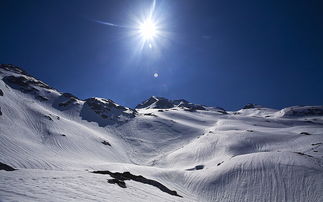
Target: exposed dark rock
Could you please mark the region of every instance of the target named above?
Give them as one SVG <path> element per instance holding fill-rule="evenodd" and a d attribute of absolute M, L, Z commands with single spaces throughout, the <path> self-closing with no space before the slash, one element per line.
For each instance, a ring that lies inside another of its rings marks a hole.
<path fill-rule="evenodd" d="M 106 170 L 107 171 L 93 171 L 93 173 L 100 174 L 107 174 L 116 179 L 115 183 L 117 183 L 117 181 L 133 180 L 139 182 L 146 184 L 148 184 L 154 186 L 158 188 L 162 191 L 174 196 L 183 197 L 179 195 L 178 196 L 177 192 L 169 189 L 167 187 L 155 180 L 148 179 L 140 175 L 134 175 L 129 172 L 125 172 L 121 173 L 117 172 L 114 173 Z"/>
<path fill-rule="evenodd" d="M 184 108 L 184 111 L 195 112 L 197 110 L 189 108 L 187 109 Z"/>
<path fill-rule="evenodd" d="M 79 98 L 70 93 L 63 93 L 62 96 L 66 98 L 74 98 L 76 100 Z"/>
<path fill-rule="evenodd" d="M 206 110 L 206 108 L 201 105 L 194 104 L 190 103 L 185 104 L 187 105 L 183 105 L 179 107 L 188 108 L 188 110 L 193 112 L 199 110 Z"/>
<path fill-rule="evenodd" d="M 30 85 L 29 81 L 26 77 L 22 76 L 17 77 L 13 76 L 7 76 L 3 78 L 3 81 L 12 88 L 19 90 L 24 93 L 28 93 L 32 92 L 35 93 L 39 91 L 31 85 Z"/>
<path fill-rule="evenodd" d="M 4 94 L 2 90 L 0 88 L 0 96 L 3 96 Z"/>
<path fill-rule="evenodd" d="M 35 98 L 40 101 L 48 101 L 48 98 L 44 97 L 40 95 L 37 95 Z"/>
<path fill-rule="evenodd" d="M 2 116 L 1 106 L 0 109 L 0 116 Z"/>
<path fill-rule="evenodd" d="M 181 100 L 175 100 L 173 101 L 174 105 L 176 105 L 178 107 L 186 108 L 191 111 L 202 110 L 206 110 L 206 108 L 204 106 L 196 104 L 191 103 L 183 99 L 179 99 Z"/>
<path fill-rule="evenodd" d="M 255 132 L 252 130 L 247 130 L 247 132 Z"/>
<path fill-rule="evenodd" d="M 64 93 L 56 99 L 53 105 L 56 108 L 60 110 L 66 110 L 73 106 L 77 104 L 77 102 L 79 99 L 75 96 L 69 93 Z"/>
<path fill-rule="evenodd" d="M 136 109 L 145 108 L 153 105 L 154 104 L 156 105 L 152 107 L 155 108 L 171 108 L 175 106 L 171 103 L 169 103 L 167 99 L 161 97 L 157 97 L 153 96 L 151 97 L 142 103 L 137 105 L 136 108 Z"/>
<path fill-rule="evenodd" d="M 1 162 L 0 163 L 0 170 L 11 171 L 17 170 L 12 167 L 8 165 Z"/>
<path fill-rule="evenodd" d="M 63 107 L 65 107 L 72 104 L 73 103 L 77 102 L 76 101 L 76 100 L 72 98 L 70 99 L 65 102 L 59 103 L 58 106 Z"/>
<path fill-rule="evenodd" d="M 46 115 L 43 116 L 46 117 L 48 120 L 53 121 L 53 120 L 50 116 Z"/>
<path fill-rule="evenodd" d="M 69 93 L 64 93 L 60 96 L 67 99 L 63 100 L 65 101 L 59 103 L 58 106 L 63 107 L 65 107 L 76 102 L 77 102 L 78 98 L 75 96 Z"/>
<path fill-rule="evenodd" d="M 261 108 L 261 106 L 256 104 L 252 104 L 250 103 L 246 105 L 241 109 L 248 109 Z"/>
<path fill-rule="evenodd" d="M 219 166 L 225 161 L 223 161 L 219 163 L 216 165 Z"/>
<path fill-rule="evenodd" d="M 91 98 L 84 100 L 86 101 L 85 104 L 86 104 L 94 111 L 99 114 L 103 111 L 111 111 L 112 108 L 118 109 L 124 111 L 125 111 L 128 109 L 124 107 L 116 104 L 111 100 L 103 99 Z"/>
<path fill-rule="evenodd" d="M 150 98 L 142 104 L 137 105 L 136 109 L 137 108 L 144 108 L 150 106 L 154 104 L 155 105 L 151 108 L 161 109 L 165 109 L 172 108 L 174 107 L 174 104 L 169 100 L 165 98 L 159 97 L 154 97 L 154 96 Z"/>
<path fill-rule="evenodd" d="M 100 126 L 104 127 L 104 126 L 113 124 L 117 123 L 121 124 L 125 123 L 136 116 L 137 112 L 138 111 L 117 104 L 111 100 L 107 99 L 99 98 L 88 98 L 90 99 L 86 99 L 80 114 L 82 118 L 83 119 L 92 122 L 97 122 Z"/>
<path fill-rule="evenodd" d="M 226 112 L 227 111 L 222 108 L 218 107 L 214 108 L 218 111 L 217 112 L 224 114 L 229 114 Z"/>
<path fill-rule="evenodd" d="M 304 135 L 312 135 L 310 133 L 306 132 L 302 132 L 299 134 Z"/>
<path fill-rule="evenodd" d="M 105 141 L 100 142 L 105 145 L 111 146 L 111 144 L 107 141 L 103 140 Z"/>
<path fill-rule="evenodd" d="M 168 109 L 176 107 L 180 107 L 186 109 L 184 110 L 193 111 L 191 112 L 198 110 L 206 110 L 206 108 L 204 106 L 196 104 L 190 103 L 187 101 L 183 99 L 177 100 L 171 100 L 161 97 L 151 96 L 153 97 L 151 97 L 142 103 L 137 105 L 136 108 L 139 109 L 143 108 L 162 109 Z"/>
<path fill-rule="evenodd" d="M 148 116 L 152 116 L 156 117 L 158 116 L 152 113 L 146 113 L 143 115 Z"/>
<path fill-rule="evenodd" d="M 110 111 L 112 107 L 123 111 L 127 110 L 127 108 L 122 106 L 118 105 L 111 100 L 110 99 L 96 98 L 90 98 L 85 100 L 87 105 L 89 105 L 91 109 L 95 110 L 93 111 L 99 111 L 97 112 L 104 110 Z"/>
<path fill-rule="evenodd" d="M 17 66 L 10 64 L 0 64 L 0 69 L 2 69 L 16 73 L 21 74 L 23 74 L 29 76 L 28 73 L 21 68 Z"/>
<path fill-rule="evenodd" d="M 29 92 L 30 91 L 35 91 L 35 89 L 34 87 L 36 86 L 47 89 L 52 89 L 52 88 L 43 82 L 36 79 L 32 77 L 22 76 L 7 76 L 3 78 L 4 82 L 14 89 L 18 89 L 24 92 L 25 91 Z"/>
<path fill-rule="evenodd" d="M 323 106 L 296 106 L 292 107 L 289 107 L 281 110 L 282 116 L 283 117 L 295 117 L 312 116 L 322 116 L 323 114 Z"/>
<path fill-rule="evenodd" d="M 120 186 L 122 188 L 127 188 L 126 185 L 126 184 L 123 180 L 113 179 L 108 179 L 107 182 L 111 184 L 116 184 Z"/>
<path fill-rule="evenodd" d="M 186 170 L 188 171 L 201 170 L 204 168 L 204 165 L 198 165 L 193 168 L 187 169 Z"/>
<path fill-rule="evenodd" d="M 52 89 L 51 87 L 41 81 L 38 80 L 30 76 L 23 75 L 21 76 L 7 76 L 3 78 L 3 80 L 6 84 L 12 88 L 20 91 L 24 93 L 29 93 L 35 96 L 36 99 L 40 101 L 48 101 L 48 98 L 44 97 L 45 96 L 40 95 L 40 91 L 35 87 L 38 87 L 48 89 Z"/>
<path fill-rule="evenodd" d="M 199 165 L 195 166 L 195 168 L 196 170 L 200 170 L 204 168 L 204 165 Z"/>
<path fill-rule="evenodd" d="M 65 134 L 61 134 L 61 136 L 66 137 L 66 135 Z"/>
<path fill-rule="evenodd" d="M 218 108 L 218 110 L 226 112 L 226 110 L 224 108 L 220 107 L 216 107 L 217 110 Z"/>
<path fill-rule="evenodd" d="M 311 124 L 315 124 L 315 122 L 311 121 L 304 121 L 307 123 Z"/>
<path fill-rule="evenodd" d="M 315 146 L 322 144 L 323 143 L 314 143 L 310 145 Z"/>
<path fill-rule="evenodd" d="M 309 157 L 313 157 L 313 156 L 300 152 L 293 152 L 300 155 Z"/>

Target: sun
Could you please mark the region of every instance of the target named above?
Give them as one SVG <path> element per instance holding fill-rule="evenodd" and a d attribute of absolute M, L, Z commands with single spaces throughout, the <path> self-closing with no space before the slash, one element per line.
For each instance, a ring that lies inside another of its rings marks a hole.
<path fill-rule="evenodd" d="M 150 18 L 147 19 L 143 21 L 143 22 L 139 24 L 139 32 L 142 38 L 146 41 L 150 41 L 154 39 L 158 34 L 158 29 L 155 22 Z"/>

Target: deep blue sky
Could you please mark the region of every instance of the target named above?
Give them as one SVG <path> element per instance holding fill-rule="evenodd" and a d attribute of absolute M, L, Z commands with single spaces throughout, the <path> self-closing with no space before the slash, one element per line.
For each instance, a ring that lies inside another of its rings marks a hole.
<path fill-rule="evenodd" d="M 156 12 L 161 22 L 162 28 L 167 34 L 161 39 L 156 39 L 157 45 L 151 50 L 147 48 L 140 52 L 138 40 L 129 34 L 130 30 L 94 23 L 95 19 L 133 27 L 135 18 L 148 10 L 152 1 L 138 0 L 50 0 L 6 1 L 0 0 L 0 62 L 19 65 L 33 75 L 61 91 L 70 92 L 81 98 L 96 97 L 110 98 L 121 104 L 132 107 L 152 95 L 163 96 L 169 98 L 183 98 L 192 102 L 231 109 L 237 109 L 248 103 L 255 103 L 270 107 L 279 108 L 294 105 L 323 105 L 323 1 L 302 0 L 279 1 L 239 0 L 234 1 L 202 0 L 157 0 Z M 153 73 L 159 73 L 158 79 L 153 77 Z"/>

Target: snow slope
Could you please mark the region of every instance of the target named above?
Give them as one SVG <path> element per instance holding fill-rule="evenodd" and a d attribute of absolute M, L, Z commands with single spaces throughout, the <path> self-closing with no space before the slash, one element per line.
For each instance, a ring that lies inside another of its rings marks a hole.
<path fill-rule="evenodd" d="M 193 104 L 183 100 L 169 100 L 165 98 L 152 97 L 140 104 L 134 109 L 121 106 L 111 100 L 100 98 L 91 98 L 82 100 L 68 93 L 62 93 L 29 75 L 19 68 L 11 65 L 0 65 L 0 162 L 18 170 L 12 171 L 0 170 L 0 201 L 301 201 L 323 201 L 323 106 L 296 106 L 279 110 L 270 109 L 257 105 L 250 104 L 238 111 L 226 111 L 222 109 Z M 107 182 L 112 176 L 91 173 L 97 170 L 107 170 L 113 172 L 128 172 L 159 182 L 182 197 L 171 195 L 154 186 L 132 180 L 125 181 L 127 189 Z"/>

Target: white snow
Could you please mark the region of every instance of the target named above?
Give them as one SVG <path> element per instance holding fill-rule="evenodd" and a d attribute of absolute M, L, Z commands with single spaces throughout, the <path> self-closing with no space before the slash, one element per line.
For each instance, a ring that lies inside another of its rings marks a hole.
<path fill-rule="evenodd" d="M 4 94 L 0 99 L 1 114 L 0 119 L 0 161 L 17 169 L 13 171 L 0 170 L 0 201 L 252 201 L 323 201 L 323 117 L 320 113 L 322 106 L 293 107 L 280 110 L 261 108 L 243 109 L 235 112 L 221 113 L 215 108 L 206 107 L 206 110 L 189 111 L 182 107 L 175 106 L 161 111 L 150 106 L 138 110 L 134 118 L 126 117 L 119 111 L 112 110 L 116 122 L 101 122 L 100 116 L 92 117 L 91 121 L 84 116 L 96 114 L 89 108 L 84 108 L 85 101 L 79 100 L 60 108 L 57 104 L 68 101 L 58 90 L 35 86 L 38 94 L 48 98 L 48 102 L 35 99 L 35 94 L 12 88 L 1 79 L 6 76 L 21 76 L 19 72 L 12 72 L 0 68 L 0 88 Z M 153 186 L 133 181 L 126 181 L 127 188 L 122 188 L 114 184 L 106 183 L 110 176 L 90 173 L 95 170 L 109 170 L 113 172 L 123 172 L 128 171 L 133 174 L 156 180 L 184 197 L 172 196 Z M 94 98 L 100 102 L 107 104 L 107 99 Z M 126 108 L 125 113 L 132 114 L 133 110 Z M 111 146 L 101 143 L 107 141 Z M 198 166 L 203 169 L 194 169 Z"/>

